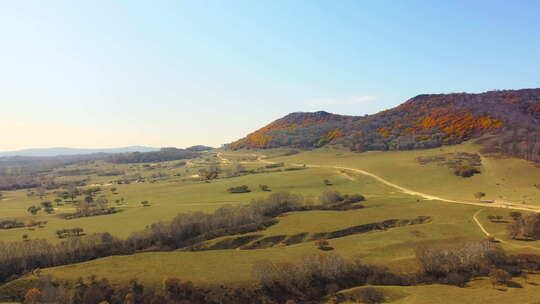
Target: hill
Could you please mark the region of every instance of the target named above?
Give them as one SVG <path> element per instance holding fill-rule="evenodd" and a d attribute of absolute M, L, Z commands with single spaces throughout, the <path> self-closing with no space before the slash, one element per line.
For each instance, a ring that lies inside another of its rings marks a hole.
<path fill-rule="evenodd" d="M 26 149 L 14 151 L 0 152 L 0 157 L 22 156 L 31 157 L 49 157 L 71 155 L 80 155 L 89 154 L 104 153 L 111 154 L 118 153 L 141 152 L 150 152 L 159 150 L 159 148 L 150 147 L 142 146 L 130 146 L 126 147 L 116 148 L 94 149 L 88 149 L 70 148 L 64 147 L 48 148 Z"/>
<path fill-rule="evenodd" d="M 540 161 L 540 89 L 523 89 L 519 90 L 491 91 L 478 94 L 457 93 L 451 94 L 433 94 L 419 95 L 394 108 L 373 115 L 359 116 L 347 116 L 328 113 L 323 111 L 311 113 L 300 112 L 291 114 L 279 119 L 239 140 L 228 145 L 230 149 L 292 147 L 308 149 L 319 147 L 329 144 L 341 144 L 354 151 L 360 152 L 374 150 L 404 150 L 423 149 L 455 144 L 474 138 L 478 138 L 488 134 L 495 136 L 483 137 L 484 152 L 501 152 L 529 160 Z"/>
<path fill-rule="evenodd" d="M 193 146 L 185 148 L 185 150 L 195 152 L 200 152 L 213 150 L 214 148 L 209 146 L 201 145 L 197 145 Z"/>

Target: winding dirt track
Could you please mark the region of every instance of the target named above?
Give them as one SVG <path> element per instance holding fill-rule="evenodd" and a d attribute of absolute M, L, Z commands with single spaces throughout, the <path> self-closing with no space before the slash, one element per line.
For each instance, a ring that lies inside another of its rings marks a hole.
<path fill-rule="evenodd" d="M 449 199 L 409 189 L 391 182 L 373 173 L 360 169 L 348 167 L 325 165 L 303 164 L 297 164 L 293 163 L 290 165 L 298 166 L 302 166 L 318 168 L 327 168 L 348 171 L 361 174 L 372 178 L 388 186 L 398 190 L 403 193 L 423 198 L 429 200 L 437 200 L 452 203 L 470 205 L 493 208 L 501 208 L 533 212 L 540 212 L 540 207 L 532 205 L 522 204 L 517 205 L 507 202 L 498 202 L 486 203 L 467 201 L 461 201 Z M 266 160 L 264 155 L 251 154 L 255 157 L 257 157 L 257 161 L 268 164 L 272 164 L 276 162 Z M 217 156 L 223 164 L 229 164 L 233 162 L 225 158 L 220 151 Z"/>
<path fill-rule="evenodd" d="M 325 168 L 343 170 L 361 174 L 372 178 L 388 186 L 398 190 L 403 193 L 415 196 L 418 196 L 428 200 L 437 200 L 452 203 L 471 205 L 494 208 L 501 208 L 534 212 L 540 212 L 540 208 L 538 206 L 522 204 L 518 206 L 514 204 L 506 202 L 500 202 L 486 203 L 466 201 L 461 201 L 449 199 L 409 189 L 391 182 L 373 173 L 360 169 L 348 167 L 325 165 L 315 165 L 305 164 L 306 167 Z M 263 158 L 265 157 L 259 155 L 257 159 L 261 162 L 269 164 L 274 163 Z M 304 166 L 304 164 L 291 164 L 298 166 Z M 221 154 L 219 157 L 223 159 Z"/>
<path fill-rule="evenodd" d="M 360 169 L 347 167 L 326 165 L 295 164 L 291 164 L 297 166 L 302 166 L 318 168 L 327 168 L 348 171 L 361 174 L 372 178 L 388 186 L 398 190 L 403 193 L 424 198 L 428 200 L 437 200 L 452 203 L 470 205 L 493 208 L 501 208 L 533 212 L 540 212 L 539 207 L 531 205 L 521 204 L 517 206 L 513 204 L 501 202 L 486 203 L 462 201 L 447 199 L 433 195 L 408 189 L 406 188 L 391 182 L 373 173 Z M 491 236 L 491 235 L 480 222 L 477 217 L 484 209 L 479 209 L 473 216 L 473 220 L 486 236 Z M 496 240 L 514 247 L 523 248 L 527 248 L 536 250 L 540 250 L 540 248 L 531 246 L 521 245 L 499 239 Z M 264 155 L 260 155 L 252 154 L 257 157 L 257 161 L 268 164 L 272 164 L 273 162 L 266 160 Z M 231 161 L 223 157 L 222 153 L 218 153 L 217 157 L 224 163 L 231 163 Z"/>

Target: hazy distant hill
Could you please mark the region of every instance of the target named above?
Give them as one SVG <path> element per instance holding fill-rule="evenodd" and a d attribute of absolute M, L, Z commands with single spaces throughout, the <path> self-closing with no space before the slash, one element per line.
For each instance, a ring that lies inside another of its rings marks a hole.
<path fill-rule="evenodd" d="M 111 154 L 116 153 L 141 152 L 147 152 L 158 151 L 159 148 L 140 146 L 131 146 L 127 147 L 117 148 L 95 149 L 89 149 L 67 148 L 63 147 L 53 148 L 31 149 L 27 149 L 15 151 L 0 152 L 0 157 L 15 156 L 42 157 L 46 157 L 68 155 L 79 155 L 99 153 L 107 153 Z"/>
<path fill-rule="evenodd" d="M 200 152 L 213 150 L 214 148 L 209 146 L 201 145 L 195 145 L 184 149 L 186 150 L 196 152 Z"/>
<path fill-rule="evenodd" d="M 443 145 L 457 144 L 469 139 L 489 134 L 495 135 L 483 141 L 486 151 L 501 152 L 530 160 L 540 161 L 540 89 L 525 89 L 519 90 L 492 91 L 478 94 L 459 93 L 419 95 L 394 108 L 373 115 L 359 116 L 348 116 L 331 114 L 326 112 L 302 113 L 292 113 L 272 123 L 227 146 L 232 149 L 251 148 L 271 148 L 287 146 L 299 148 L 312 148 L 330 144 L 342 144 L 354 151 L 383 150 L 405 150 L 431 148 Z"/>

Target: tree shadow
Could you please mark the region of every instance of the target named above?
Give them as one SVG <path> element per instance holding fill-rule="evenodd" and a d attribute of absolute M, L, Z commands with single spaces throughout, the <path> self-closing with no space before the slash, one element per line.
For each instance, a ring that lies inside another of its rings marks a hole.
<path fill-rule="evenodd" d="M 327 246 L 319 248 L 320 250 L 325 251 L 330 251 L 334 250 L 334 248 L 329 246 Z"/>
<path fill-rule="evenodd" d="M 520 283 L 513 281 L 509 281 L 508 283 L 507 281 L 505 285 L 510 288 L 523 288 L 523 287 Z"/>

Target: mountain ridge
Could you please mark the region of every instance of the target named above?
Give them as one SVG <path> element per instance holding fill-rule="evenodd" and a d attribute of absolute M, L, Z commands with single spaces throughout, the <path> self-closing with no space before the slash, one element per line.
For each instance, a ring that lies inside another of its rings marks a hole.
<path fill-rule="evenodd" d="M 409 99 L 397 106 L 372 115 L 360 116 L 337 115 L 323 111 L 313 112 L 295 112 L 278 119 L 238 140 L 226 146 L 231 149 L 261 149 L 283 147 L 291 147 L 309 149 L 320 147 L 329 144 L 341 144 L 357 152 L 373 150 L 406 150 L 432 148 L 444 145 L 457 144 L 467 140 L 490 134 L 495 136 L 482 141 L 487 152 L 500 152 L 535 161 L 540 161 L 540 89 L 511 90 L 490 91 L 481 93 L 421 94 Z"/>
<path fill-rule="evenodd" d="M 63 147 L 41 148 L 23 149 L 19 150 L 11 151 L 0 152 L 0 157 L 20 156 L 37 157 L 50 157 L 57 156 L 76 155 L 80 155 L 100 153 L 108 153 L 113 154 L 117 153 L 140 152 L 150 152 L 157 151 L 161 148 L 150 147 L 144 146 L 126 146 L 128 147 L 113 148 L 93 149 L 75 148 Z"/>

